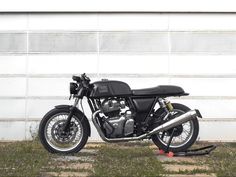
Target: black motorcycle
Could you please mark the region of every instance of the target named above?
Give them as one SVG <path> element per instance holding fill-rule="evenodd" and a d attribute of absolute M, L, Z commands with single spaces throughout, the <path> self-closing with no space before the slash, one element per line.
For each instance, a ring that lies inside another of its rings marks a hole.
<path fill-rule="evenodd" d="M 88 119 L 85 115 L 82 103 L 82 99 L 86 97 L 89 106 L 92 112 L 92 121 L 102 139 L 107 142 L 118 142 L 133 141 L 147 139 L 152 139 L 156 146 L 162 149 L 166 149 L 169 142 L 169 151 L 176 152 L 187 150 L 196 140 L 199 132 L 199 127 L 198 118 L 202 116 L 198 110 L 190 110 L 187 106 L 176 103 L 171 103 L 165 98 L 176 96 L 188 96 L 182 88 L 177 86 L 163 85 L 151 88 L 131 90 L 128 84 L 120 81 L 106 80 L 106 79 L 96 82 L 90 83 L 90 78 L 84 74 L 80 76 L 73 76 L 72 78 L 75 82 L 70 82 L 70 94 L 75 100 L 74 105 L 59 105 L 47 113 L 40 122 L 39 131 L 39 136 L 42 144 L 49 152 L 56 153 L 74 153 L 79 151 L 83 148 L 91 134 L 91 128 Z M 173 141 L 170 142 L 170 136 Z M 81 110 L 78 109 L 80 104 Z"/>

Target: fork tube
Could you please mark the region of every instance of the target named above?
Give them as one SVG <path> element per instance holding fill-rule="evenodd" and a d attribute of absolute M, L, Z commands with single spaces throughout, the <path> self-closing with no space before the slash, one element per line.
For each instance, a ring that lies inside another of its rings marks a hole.
<path fill-rule="evenodd" d="M 70 123 L 74 113 L 78 104 L 79 100 L 79 98 L 76 98 L 73 106 L 70 107 L 70 111 L 67 119 L 65 124 L 64 131 L 67 131 L 69 128 Z"/>

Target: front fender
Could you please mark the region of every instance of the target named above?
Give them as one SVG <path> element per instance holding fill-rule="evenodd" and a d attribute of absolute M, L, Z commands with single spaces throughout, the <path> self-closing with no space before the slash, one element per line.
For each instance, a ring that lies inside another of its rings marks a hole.
<path fill-rule="evenodd" d="M 88 119 L 84 114 L 84 113 L 77 108 L 76 108 L 75 112 L 82 115 L 83 117 L 84 115 L 83 122 L 84 120 L 89 129 L 89 136 L 91 136 L 91 129 Z M 72 106 L 70 105 L 58 105 L 54 107 L 57 109 L 66 109 L 70 110 Z"/>

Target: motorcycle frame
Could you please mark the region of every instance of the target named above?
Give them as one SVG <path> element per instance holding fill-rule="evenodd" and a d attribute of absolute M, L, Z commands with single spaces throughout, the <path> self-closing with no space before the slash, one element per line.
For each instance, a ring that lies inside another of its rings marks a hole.
<path fill-rule="evenodd" d="M 90 108 L 92 112 L 92 119 L 93 123 L 97 130 L 100 136 L 104 141 L 109 142 L 119 142 L 132 141 L 150 138 L 150 136 L 148 136 L 148 133 L 145 133 L 139 136 L 135 137 L 131 137 L 115 138 L 110 139 L 105 136 L 103 131 L 101 127 L 96 121 L 97 117 L 96 117 L 98 113 L 101 113 L 95 102 L 96 100 L 92 98 L 87 97 L 87 101 Z M 170 113 L 169 111 L 164 104 L 165 98 L 158 97 L 156 96 L 157 97 L 150 97 L 155 99 L 154 100 L 150 109 L 151 110 L 147 110 L 148 112 L 148 113 L 144 120 L 147 124 L 149 120 L 146 119 L 151 116 L 149 115 L 153 113 L 152 112 L 157 103 L 159 104 L 160 108 L 163 108 L 167 113 L 168 116 Z M 68 116 L 67 121 L 65 125 L 65 131 L 69 126 L 70 122 L 74 112 L 77 110 L 77 106 L 79 102 L 80 98 L 81 100 L 84 98 L 73 96 L 75 97 L 75 101 L 73 105 L 73 106 L 70 107 L 70 112 Z M 151 98 L 149 97 L 140 97 L 130 96 L 132 97 L 128 97 L 125 99 L 129 100 L 132 107 L 136 111 L 133 100 L 135 98 Z"/>
<path fill-rule="evenodd" d="M 169 112 L 169 111 L 163 103 L 165 99 L 166 98 L 156 97 L 158 96 L 154 97 L 140 97 L 140 96 L 138 97 L 133 96 L 125 98 L 129 101 L 131 108 L 132 109 L 136 112 L 137 110 L 133 101 L 134 98 L 154 98 L 154 100 L 151 106 L 150 110 L 146 110 L 148 111 L 148 113 L 144 120 L 145 120 L 145 123 L 148 117 L 149 117 L 157 103 L 159 104 L 160 108 L 164 108 L 164 109 L 168 114 Z M 91 98 L 88 98 L 87 101 L 90 108 L 92 112 L 93 115 L 97 110 L 99 110 L 99 108 L 97 108 L 97 106 L 95 102 L 95 99 Z"/>
<path fill-rule="evenodd" d="M 124 99 L 127 101 L 131 111 L 135 113 L 134 117 L 137 127 L 136 132 L 136 136 L 132 137 L 114 138 L 110 139 L 105 136 L 101 126 L 99 113 L 103 113 L 100 109 L 101 99 L 105 99 L 113 96 L 106 95 L 106 98 L 95 94 L 90 95 L 91 88 L 89 84 L 90 80 L 84 73 L 81 77 L 73 76 L 72 79 L 78 83 L 71 83 L 70 90 L 72 87 L 71 93 L 75 99 L 74 105 L 69 107 L 70 111 L 66 122 L 64 127 L 64 131 L 68 131 L 69 126 L 74 113 L 80 111 L 77 107 L 80 99 L 82 107 L 82 100 L 84 96 L 87 97 L 87 101 L 92 113 L 92 119 L 93 123 L 97 130 L 101 138 L 105 141 L 111 142 L 124 141 L 140 140 L 141 139 L 150 138 L 152 134 L 177 126 L 177 124 L 191 119 L 197 117 L 201 117 L 200 111 L 196 110 L 192 110 L 173 120 L 171 120 L 149 131 L 143 133 L 142 128 L 145 126 L 147 129 L 149 121 L 153 119 L 152 118 L 151 114 L 154 113 L 156 104 L 158 103 L 160 107 L 159 109 L 163 109 L 167 114 L 163 119 L 165 120 L 170 114 L 170 109 L 167 105 L 166 97 L 175 96 L 185 96 L 189 94 L 184 92 L 176 95 L 142 95 L 138 96 L 134 95 L 120 96 L 115 96 L 113 97 L 118 98 Z M 85 116 L 87 123 L 88 121 L 84 114 L 83 119 Z M 80 86 L 73 87 L 78 84 Z M 91 129 L 89 124 L 88 123 L 89 129 Z M 136 115 L 140 115 L 139 117 Z"/>

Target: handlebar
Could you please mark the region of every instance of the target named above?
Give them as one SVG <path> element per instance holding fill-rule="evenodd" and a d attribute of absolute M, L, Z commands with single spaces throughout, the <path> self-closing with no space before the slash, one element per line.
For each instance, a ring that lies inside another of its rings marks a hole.
<path fill-rule="evenodd" d="M 88 76 L 87 77 L 85 73 L 81 75 L 81 78 L 85 81 L 90 82 L 90 78 Z"/>

